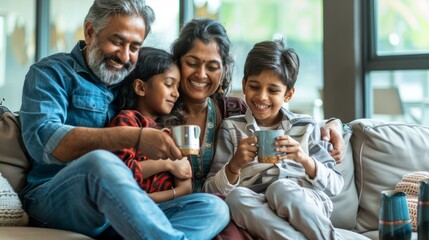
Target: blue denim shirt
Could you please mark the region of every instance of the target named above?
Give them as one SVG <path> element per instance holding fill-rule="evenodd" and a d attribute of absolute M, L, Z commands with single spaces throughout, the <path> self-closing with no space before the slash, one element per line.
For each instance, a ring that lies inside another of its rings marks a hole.
<path fill-rule="evenodd" d="M 31 157 L 32 165 L 27 179 L 28 183 L 23 191 L 24 193 L 52 178 L 57 172 L 67 165 L 54 157 L 52 153 L 64 136 L 76 126 L 91 127 L 106 127 L 116 112 L 115 106 L 111 104 L 116 95 L 115 86 L 106 86 L 88 67 L 84 59 L 83 50 L 85 46 L 84 41 L 79 41 L 70 53 L 58 53 L 45 58 L 31 66 L 25 78 L 20 116 L 23 137 L 25 145 Z"/>

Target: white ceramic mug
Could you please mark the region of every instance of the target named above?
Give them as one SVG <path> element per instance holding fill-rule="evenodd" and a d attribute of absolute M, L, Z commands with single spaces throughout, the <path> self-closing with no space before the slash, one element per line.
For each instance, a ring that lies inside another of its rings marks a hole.
<path fill-rule="evenodd" d="M 199 154 L 200 146 L 200 142 L 199 138 L 200 134 L 201 131 L 199 126 L 195 125 L 176 125 L 178 126 L 173 126 L 170 128 L 171 132 L 171 135 L 176 144 L 181 151 L 183 155 L 197 155 Z"/>

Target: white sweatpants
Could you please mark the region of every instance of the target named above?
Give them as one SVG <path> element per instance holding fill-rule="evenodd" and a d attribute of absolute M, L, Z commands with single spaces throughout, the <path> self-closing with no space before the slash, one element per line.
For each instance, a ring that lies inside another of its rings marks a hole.
<path fill-rule="evenodd" d="M 238 187 L 229 194 L 225 200 L 229 207 L 234 221 L 239 226 L 246 229 L 252 234 L 260 238 L 269 240 L 274 239 L 294 239 L 292 240 L 305 239 L 317 240 L 326 239 L 337 239 L 342 238 L 335 231 L 333 226 L 329 218 L 333 209 L 333 204 L 327 195 L 323 193 L 321 194 L 312 189 L 301 187 L 294 180 L 284 179 L 280 179 L 270 185 L 265 194 L 258 194 L 247 188 L 243 187 Z"/>

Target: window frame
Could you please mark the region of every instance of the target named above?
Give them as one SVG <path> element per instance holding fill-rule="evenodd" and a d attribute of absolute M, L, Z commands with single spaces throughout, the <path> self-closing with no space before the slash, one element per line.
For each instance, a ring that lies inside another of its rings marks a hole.
<path fill-rule="evenodd" d="M 364 61 L 364 71 L 365 75 L 371 71 L 384 70 L 422 70 L 429 69 L 429 53 L 425 54 L 398 54 L 382 55 L 384 56 L 377 55 L 377 25 L 376 21 L 377 13 L 377 0 L 366 0 L 362 1 L 363 17 L 364 37 L 363 46 L 365 54 Z"/>
<path fill-rule="evenodd" d="M 371 105 L 373 100 L 370 78 L 370 73 L 376 71 L 391 71 L 414 70 L 429 70 L 429 54 L 395 54 L 377 55 L 377 25 L 376 21 L 377 17 L 377 0 L 365 0 L 361 2 L 362 16 L 362 35 L 363 61 L 362 66 L 363 66 L 364 110 L 364 116 L 368 118 L 372 116 L 372 109 Z"/>

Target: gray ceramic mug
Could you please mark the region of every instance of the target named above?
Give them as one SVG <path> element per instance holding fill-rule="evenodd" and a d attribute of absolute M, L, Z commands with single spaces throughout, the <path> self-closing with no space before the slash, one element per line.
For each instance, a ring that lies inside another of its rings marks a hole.
<path fill-rule="evenodd" d="M 263 163 L 275 163 L 279 162 L 278 155 L 279 155 L 283 154 L 276 151 L 276 146 L 274 145 L 276 140 L 276 137 L 281 136 L 285 134 L 285 130 L 257 130 L 256 132 L 255 130 L 255 135 L 258 139 L 258 162 Z"/>
<path fill-rule="evenodd" d="M 199 154 L 200 146 L 200 142 L 199 138 L 200 134 L 201 131 L 199 126 L 195 125 L 176 125 L 178 126 L 173 126 L 169 129 L 171 130 L 171 135 L 174 141 L 184 156 L 189 155 L 197 155 Z"/>

